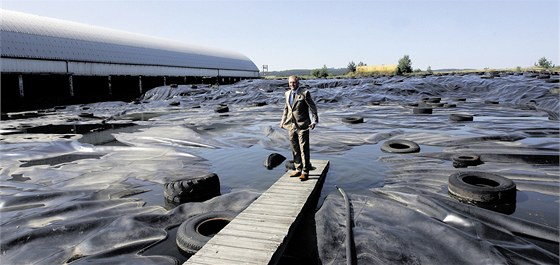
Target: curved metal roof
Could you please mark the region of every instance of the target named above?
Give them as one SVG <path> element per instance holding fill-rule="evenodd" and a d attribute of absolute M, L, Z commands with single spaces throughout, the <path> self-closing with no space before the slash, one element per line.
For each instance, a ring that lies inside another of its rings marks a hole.
<path fill-rule="evenodd" d="M 18 12 L 5 10 L 0 10 L 1 16 L 0 30 L 1 52 L 2 57 L 90 62 L 142 65 L 150 65 L 183 67 L 236 70 L 258 72 L 259 70 L 251 60 L 240 53 L 204 47 L 200 47 L 168 40 L 116 30 Z"/>

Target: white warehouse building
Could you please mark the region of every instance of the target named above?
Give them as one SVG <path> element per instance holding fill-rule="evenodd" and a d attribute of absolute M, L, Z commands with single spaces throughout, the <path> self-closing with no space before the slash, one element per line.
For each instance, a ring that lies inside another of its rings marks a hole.
<path fill-rule="evenodd" d="M 156 86 L 173 84 L 230 83 L 245 79 L 259 77 L 259 69 L 250 59 L 240 53 L 211 48 L 197 46 L 116 30 L 7 10 L 0 10 L 1 20 L 0 28 L 1 54 L 0 66 L 2 77 L 2 111 L 17 108 L 14 104 L 24 105 L 36 99 L 50 98 L 54 104 L 108 100 L 117 100 L 131 99 Z"/>

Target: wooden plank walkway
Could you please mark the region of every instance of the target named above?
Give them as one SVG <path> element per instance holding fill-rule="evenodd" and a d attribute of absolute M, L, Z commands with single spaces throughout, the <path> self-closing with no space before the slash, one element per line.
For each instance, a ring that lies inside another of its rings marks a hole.
<path fill-rule="evenodd" d="M 194 255 L 189 258 L 184 264 L 199 265 L 213 265 L 226 264 L 230 265 L 243 264 L 277 264 L 302 214 L 313 195 L 320 191 L 329 166 L 329 160 L 310 160 L 315 169 L 310 174 L 309 180 L 302 182 L 297 178 L 289 178 L 290 170 L 286 173 L 266 191 L 209 241 Z"/>

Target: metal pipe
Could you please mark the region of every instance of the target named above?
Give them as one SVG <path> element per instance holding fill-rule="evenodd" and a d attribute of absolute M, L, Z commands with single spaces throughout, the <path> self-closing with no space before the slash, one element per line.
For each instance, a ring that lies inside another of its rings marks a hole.
<path fill-rule="evenodd" d="M 351 218 L 351 210 L 348 196 L 347 195 L 344 190 L 335 185 L 335 186 L 343 197 L 345 201 L 346 209 L 346 238 L 345 242 L 346 246 L 346 261 L 347 265 L 351 265 L 354 264 L 353 261 L 352 249 L 353 243 L 352 221 Z"/>

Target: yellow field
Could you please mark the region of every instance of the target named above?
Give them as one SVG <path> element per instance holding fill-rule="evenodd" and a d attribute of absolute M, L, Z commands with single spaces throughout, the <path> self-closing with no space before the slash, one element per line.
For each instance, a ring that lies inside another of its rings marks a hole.
<path fill-rule="evenodd" d="M 396 63 L 395 65 L 382 65 L 362 66 L 357 66 L 356 69 L 356 73 L 359 74 L 365 75 L 370 74 L 394 74 L 396 71 L 397 67 Z"/>

